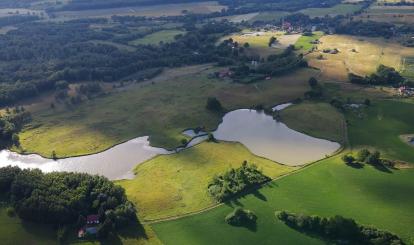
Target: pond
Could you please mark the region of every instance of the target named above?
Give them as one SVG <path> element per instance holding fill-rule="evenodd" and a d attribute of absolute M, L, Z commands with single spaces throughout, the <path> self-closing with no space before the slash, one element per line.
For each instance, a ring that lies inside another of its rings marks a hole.
<path fill-rule="evenodd" d="M 288 128 L 285 124 L 276 122 L 272 117 L 253 110 L 242 109 L 230 112 L 225 115 L 222 122 L 213 134 L 218 140 L 235 141 L 242 143 L 255 154 L 287 165 L 300 165 L 320 159 L 334 152 L 341 146 L 337 143 L 311 137 Z M 192 138 L 185 147 L 179 147 L 175 150 L 171 151 L 150 146 L 147 136 L 139 137 L 113 147 L 105 151 L 95 154 L 56 160 L 48 159 L 35 154 L 24 155 L 6 150 L 0 151 L 0 167 L 11 165 L 23 168 L 38 168 L 44 172 L 62 171 L 75 172 L 82 172 L 102 175 L 112 180 L 125 179 L 130 179 L 134 177 L 133 170 L 135 166 L 161 154 L 172 154 L 205 141 L 208 137 L 207 133 L 202 131 L 196 132 L 192 129 L 183 131 L 183 134 Z M 281 110 L 292 104 L 285 104 L 274 107 L 274 110 Z"/>
<path fill-rule="evenodd" d="M 326 140 L 315 138 L 293 130 L 289 128 L 284 124 L 276 121 L 270 116 L 254 110 L 244 109 L 234 111 L 230 112 L 225 115 L 222 122 L 214 133 L 215 138 L 219 140 L 230 141 L 236 141 L 241 143 L 247 147 L 252 153 L 286 165 L 294 166 L 303 165 L 323 158 L 327 155 L 332 154 L 340 148 L 340 144 Z"/>

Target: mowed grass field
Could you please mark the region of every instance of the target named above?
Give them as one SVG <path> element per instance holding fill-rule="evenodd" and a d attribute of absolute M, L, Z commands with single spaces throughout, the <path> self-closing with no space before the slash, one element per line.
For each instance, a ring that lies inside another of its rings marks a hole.
<path fill-rule="evenodd" d="M 318 138 L 322 138 L 341 143 L 342 146 L 347 140 L 345 120 L 343 114 L 329 104 L 325 103 L 307 103 L 307 102 L 291 106 L 281 111 L 280 115 L 283 122 L 287 124 L 290 128 Z"/>
<path fill-rule="evenodd" d="M 276 219 L 274 212 L 278 210 L 286 210 L 294 212 L 327 217 L 337 215 L 353 218 L 361 224 L 369 225 L 396 233 L 400 236 L 410 245 L 414 240 L 414 214 L 412 210 L 414 203 L 414 198 L 412 194 L 414 190 L 414 169 L 395 170 L 390 173 L 383 172 L 369 166 L 358 169 L 350 167 L 342 163 L 340 155 L 320 162 L 291 175 L 279 179 L 249 195 L 204 213 L 172 221 L 163 222 L 151 225 L 162 242 L 166 244 L 256 244 L 259 240 L 261 244 L 327 244 L 322 241 L 308 236 L 292 229 Z M 258 218 L 256 229 L 251 229 L 231 226 L 225 223 L 224 218 L 236 205 L 254 211 Z"/>
<path fill-rule="evenodd" d="M 90 18 L 95 18 L 100 17 L 105 18 L 109 18 L 114 15 L 121 15 L 144 16 L 152 17 L 169 16 L 177 16 L 182 15 L 184 10 L 193 13 L 205 14 L 214 12 L 218 12 L 228 7 L 221 5 L 215 1 L 207 1 L 205 2 L 179 3 L 175 4 L 169 4 L 146 6 L 137 6 L 117 8 L 100 9 L 92 10 L 70 11 L 63 11 L 54 13 L 58 19 L 67 19 Z"/>
<path fill-rule="evenodd" d="M 399 71 L 402 69 L 402 61 L 403 57 L 414 56 L 414 49 L 406 47 L 388 40 L 377 38 L 371 38 L 342 35 L 328 35 L 320 38 L 321 43 L 318 46 L 318 52 L 314 52 L 308 56 L 310 66 L 318 68 L 322 71 L 320 75 L 322 80 L 348 81 L 348 73 L 353 73 L 363 76 L 372 74 L 380 64 L 393 67 Z M 322 52 L 325 49 L 334 49 L 335 48 L 339 49 L 339 54 L 326 54 Z M 323 56 L 323 59 L 318 59 L 319 54 Z"/>
<path fill-rule="evenodd" d="M 266 159 L 258 157 L 249 152 L 242 144 L 226 142 L 213 143 L 205 142 L 185 150 L 176 154 L 170 155 L 159 156 L 143 164 L 138 165 L 135 170 L 136 177 L 132 180 L 125 180 L 117 182 L 125 189 L 129 199 L 139 208 L 139 215 L 143 221 L 171 217 L 201 210 L 215 204 L 215 202 L 210 196 L 207 191 L 208 184 L 215 175 L 220 174 L 232 167 L 237 168 L 245 161 L 256 164 L 268 176 L 273 178 L 289 172 L 297 168 L 281 165 Z"/>
<path fill-rule="evenodd" d="M 177 147 L 183 137 L 182 130 L 190 127 L 205 126 L 210 130 L 215 129 L 221 120 L 222 114 L 210 112 L 205 108 L 207 98 L 211 96 L 217 97 L 228 111 L 240 108 L 249 108 L 254 105 L 261 104 L 269 106 L 288 101 L 301 97 L 309 88 L 307 82 L 310 76 L 315 76 L 317 72 L 312 69 L 301 69 L 290 74 L 254 84 L 245 85 L 233 83 L 226 80 L 208 79 L 207 75 L 219 70 L 206 65 L 201 66 L 187 67 L 167 71 L 153 80 L 132 86 L 117 92 L 85 102 L 74 108 L 69 109 L 59 104 L 54 111 L 49 106 L 32 114 L 33 120 L 19 133 L 21 148 L 16 150 L 28 152 L 34 152 L 49 157 L 54 150 L 58 157 L 63 157 L 94 153 L 104 150 L 114 145 L 136 137 L 148 135 L 152 145 L 168 148 Z"/>
<path fill-rule="evenodd" d="M 313 32 L 311 36 L 306 36 L 302 35 L 296 42 L 294 45 L 297 50 L 306 52 L 311 50 L 314 47 L 318 45 L 310 43 L 313 42 L 319 39 L 323 36 L 323 32 L 319 32 L 319 31 L 317 32 Z"/>
<path fill-rule="evenodd" d="M 403 60 L 403 64 L 402 75 L 412 81 L 414 81 L 414 56 L 410 57 L 404 57 Z"/>
<path fill-rule="evenodd" d="M 163 30 L 148 35 L 136 40 L 129 42 L 129 45 L 158 45 L 161 41 L 165 43 L 169 43 L 173 41 L 174 41 L 175 36 L 179 35 L 180 34 L 185 34 L 185 31 L 177 30 Z"/>
<path fill-rule="evenodd" d="M 362 7 L 362 5 L 358 4 L 339 4 L 329 8 L 309 8 L 299 11 L 300 12 L 312 18 L 321 17 L 323 17 L 327 15 L 332 16 L 343 15 L 352 14 L 357 11 L 359 11 Z"/>
<path fill-rule="evenodd" d="M 414 164 L 414 152 L 413 148 L 401 140 L 400 135 L 413 134 L 414 132 L 414 104 L 405 102 L 394 101 L 388 100 L 390 101 L 377 101 L 371 106 L 362 110 L 361 117 L 357 115 L 360 113 L 348 113 L 347 118 L 349 122 L 349 138 L 352 147 L 357 148 L 364 146 L 372 146 L 379 150 L 388 158 L 409 162 Z"/>
<path fill-rule="evenodd" d="M 384 6 L 383 3 L 373 4 L 367 9 L 368 10 L 355 18 L 366 21 L 390 22 L 396 24 L 410 24 L 414 23 L 414 6 Z"/>

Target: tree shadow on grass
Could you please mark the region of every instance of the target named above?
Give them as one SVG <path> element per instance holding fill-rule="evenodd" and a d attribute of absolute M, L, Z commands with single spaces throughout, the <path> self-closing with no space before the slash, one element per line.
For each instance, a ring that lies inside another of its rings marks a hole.
<path fill-rule="evenodd" d="M 101 244 L 106 245 L 106 244 L 111 245 L 123 245 L 122 238 L 127 239 L 142 239 L 147 240 L 148 238 L 144 226 L 138 221 L 136 221 L 132 223 L 121 229 L 116 231 L 117 232 L 111 233 L 106 239 L 100 240 Z"/>
<path fill-rule="evenodd" d="M 392 174 L 393 172 L 389 169 L 391 168 L 389 168 L 383 164 L 377 164 L 373 165 L 374 168 L 380 171 L 386 173 L 388 173 Z"/>
<path fill-rule="evenodd" d="M 364 168 L 364 164 L 358 162 L 355 162 L 351 163 L 346 163 L 346 165 L 356 169 L 360 169 Z"/>

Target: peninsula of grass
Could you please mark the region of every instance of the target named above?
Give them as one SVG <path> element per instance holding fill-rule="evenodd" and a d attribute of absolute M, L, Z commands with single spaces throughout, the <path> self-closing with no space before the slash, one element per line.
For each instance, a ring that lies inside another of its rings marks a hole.
<path fill-rule="evenodd" d="M 136 177 L 132 180 L 124 180 L 118 182 L 126 191 L 128 197 L 139 209 L 139 215 L 142 220 L 150 220 L 163 218 L 180 215 L 204 209 L 216 203 L 212 197 L 208 194 L 207 189 L 209 183 L 214 176 L 222 173 L 232 168 L 239 168 L 245 160 L 250 164 L 255 164 L 266 175 L 272 178 L 285 174 L 297 168 L 284 166 L 263 158 L 258 157 L 249 152 L 242 144 L 238 143 L 223 142 L 215 143 L 205 142 L 176 154 L 159 156 L 147 162 L 137 166 L 135 170 Z"/>
<path fill-rule="evenodd" d="M 119 143 L 141 136 L 150 136 L 151 145 L 172 149 L 179 146 L 184 136 L 180 133 L 187 128 L 205 126 L 207 130 L 214 130 L 221 121 L 222 114 L 211 112 L 206 109 L 206 102 L 208 97 L 217 97 L 227 111 L 242 108 L 249 108 L 254 105 L 260 104 L 270 106 L 301 97 L 309 88 L 307 82 L 309 77 L 317 75 L 314 69 L 301 69 L 289 74 L 253 84 L 243 85 L 226 80 L 214 79 L 209 79 L 208 75 L 220 70 L 205 66 L 186 67 L 167 71 L 151 81 L 133 85 L 124 90 L 91 100 L 70 108 L 57 104 L 54 110 L 48 104 L 42 110 L 32 113 L 33 121 L 25 127 L 19 135 L 21 148 L 15 150 L 28 153 L 38 153 L 49 158 L 54 150 L 58 158 L 99 152 Z"/>
<path fill-rule="evenodd" d="M 329 104 L 325 103 L 318 103 L 306 102 L 291 106 L 281 111 L 280 115 L 283 122 L 293 129 L 314 137 L 326 139 L 344 144 L 346 141 L 346 123 L 343 114 Z"/>
<path fill-rule="evenodd" d="M 280 210 L 287 210 L 291 212 L 328 217 L 338 215 L 355 219 L 361 225 L 371 226 L 397 234 L 408 244 L 414 241 L 414 214 L 412 210 L 414 203 L 414 198 L 412 194 L 414 190 L 414 169 L 382 171 L 367 165 L 362 168 L 353 168 L 343 163 L 340 155 L 315 164 L 303 170 L 277 180 L 249 195 L 206 212 L 172 221 L 158 223 L 151 225 L 161 241 L 170 244 L 253 244 L 259 241 L 263 244 L 325 244 L 325 242 L 296 231 L 276 219 L 274 212 Z M 251 229 L 231 226 L 225 223 L 224 217 L 237 206 L 253 211 L 257 216 L 257 225 Z"/>

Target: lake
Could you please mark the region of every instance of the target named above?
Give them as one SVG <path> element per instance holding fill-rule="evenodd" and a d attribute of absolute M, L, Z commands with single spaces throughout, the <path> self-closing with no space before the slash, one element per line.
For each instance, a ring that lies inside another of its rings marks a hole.
<path fill-rule="evenodd" d="M 240 142 L 248 148 L 252 153 L 286 165 L 294 166 L 303 165 L 323 158 L 327 155 L 332 154 L 340 148 L 340 144 L 326 140 L 315 138 L 293 130 L 288 127 L 284 124 L 276 121 L 270 116 L 254 110 L 244 109 L 234 111 L 230 112 L 225 115 L 222 122 L 214 133 L 215 138 L 219 140 Z"/>

